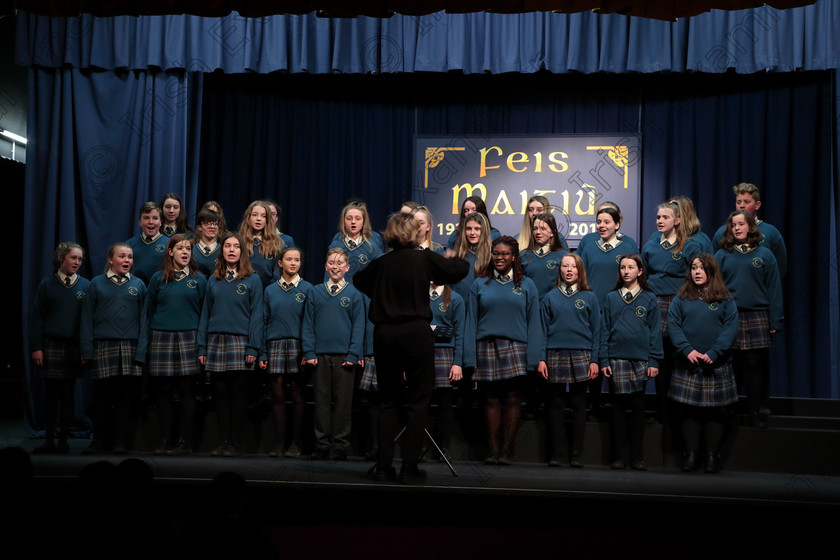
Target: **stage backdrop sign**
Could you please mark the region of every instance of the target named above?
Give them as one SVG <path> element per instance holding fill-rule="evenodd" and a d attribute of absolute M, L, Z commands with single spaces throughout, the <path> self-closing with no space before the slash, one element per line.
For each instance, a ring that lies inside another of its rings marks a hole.
<path fill-rule="evenodd" d="M 515 236 L 519 233 L 530 197 L 541 194 L 549 200 L 560 231 L 573 249 L 584 234 L 595 231 L 595 210 L 602 201 L 611 201 L 618 204 L 625 218 L 620 229 L 641 244 L 639 237 L 641 148 L 639 135 L 573 135 L 486 136 L 414 136 L 414 184 L 411 197 L 429 208 L 435 220 L 433 239 L 444 245 L 458 223 L 460 207 L 466 197 L 477 194 L 485 201 L 492 226 L 504 234 Z"/>

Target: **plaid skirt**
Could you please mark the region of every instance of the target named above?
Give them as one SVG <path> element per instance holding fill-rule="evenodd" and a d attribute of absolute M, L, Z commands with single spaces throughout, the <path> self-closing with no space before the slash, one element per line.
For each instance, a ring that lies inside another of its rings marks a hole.
<path fill-rule="evenodd" d="M 668 393 L 670 398 L 681 403 L 699 407 L 721 407 L 738 401 L 736 382 L 731 362 L 727 362 L 713 369 L 697 367 L 689 363 L 681 363 L 673 370 Z"/>
<path fill-rule="evenodd" d="M 200 364 L 197 357 L 197 331 L 164 331 L 152 330 L 151 335 L 151 340 L 148 357 L 149 373 L 152 376 L 170 377 L 196 375 L 200 374 Z"/>
<path fill-rule="evenodd" d="M 238 335 L 218 333 L 211 333 L 208 337 L 205 371 L 209 373 L 219 373 L 233 371 L 253 370 L 254 363 L 246 363 L 245 359 L 248 337 L 244 335 Z"/>
<path fill-rule="evenodd" d="M 43 366 L 34 368 L 35 375 L 46 378 L 55 379 L 72 379 L 78 377 L 81 372 L 81 354 L 78 340 L 44 337 L 42 340 Z"/>
<path fill-rule="evenodd" d="M 661 321 L 661 332 L 663 339 L 668 338 L 667 325 L 668 314 L 670 305 L 676 295 L 662 295 L 664 296 L 657 295 L 656 297 L 659 305 Z"/>
<path fill-rule="evenodd" d="M 378 389 L 375 361 L 373 356 L 365 356 L 364 361 L 365 365 L 362 373 L 359 385 L 359 389 L 367 391 L 377 391 Z"/>
<path fill-rule="evenodd" d="M 610 359 L 610 365 L 612 372 L 609 382 L 611 392 L 617 394 L 626 394 L 643 391 L 644 392 L 648 378 L 647 374 L 648 362 L 643 360 Z"/>
<path fill-rule="evenodd" d="M 768 348 L 771 346 L 769 316 L 767 310 L 756 311 L 742 310 L 738 309 L 738 330 L 732 349 L 749 350 L 763 348 Z"/>
<path fill-rule="evenodd" d="M 272 375 L 283 375 L 288 374 L 293 375 L 301 373 L 302 346 L 300 340 L 295 338 L 285 338 L 269 340 L 267 346 L 269 365 L 269 370 Z"/>
<path fill-rule="evenodd" d="M 548 380 L 549 383 L 572 383 L 583 382 L 587 380 L 589 368 L 591 352 L 587 350 L 573 349 L 547 349 L 546 363 L 549 375 Z"/>
<path fill-rule="evenodd" d="M 121 376 L 142 376 L 142 369 L 136 361 L 137 341 L 132 339 L 118 340 L 108 340 L 102 339 L 94 341 L 94 356 L 91 362 L 90 378 L 96 380 Z"/>
<path fill-rule="evenodd" d="M 450 347 L 435 347 L 435 377 L 434 388 L 450 388 L 453 386 L 449 378 L 450 370 L 454 362 L 454 348 Z"/>
<path fill-rule="evenodd" d="M 526 375 L 527 359 L 527 343 L 501 338 L 492 338 L 477 341 L 476 350 L 477 363 L 474 377 L 474 381 L 488 382 L 504 380 Z"/>

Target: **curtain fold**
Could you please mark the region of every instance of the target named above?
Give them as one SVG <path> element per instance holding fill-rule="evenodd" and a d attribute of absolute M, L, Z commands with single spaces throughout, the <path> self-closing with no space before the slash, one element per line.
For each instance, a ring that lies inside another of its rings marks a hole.
<path fill-rule="evenodd" d="M 16 63 L 27 66 L 144 70 L 148 69 L 270 73 L 275 71 L 321 73 L 386 73 L 420 71 L 480 73 L 532 73 L 545 68 L 554 73 L 693 71 L 720 73 L 732 68 L 739 73 L 835 69 L 840 53 L 834 30 L 840 28 L 840 9 L 836 0 L 819 0 L 813 5 L 786 10 L 763 7 L 738 11 L 714 11 L 674 22 L 588 12 L 569 14 L 534 12 L 518 14 L 467 13 L 461 14 L 434 13 L 422 16 L 396 15 L 387 19 L 365 17 L 328 19 L 309 14 L 245 18 L 235 13 L 217 19 L 191 15 L 99 18 L 88 15 L 71 18 L 50 18 L 21 12 L 18 16 Z"/>

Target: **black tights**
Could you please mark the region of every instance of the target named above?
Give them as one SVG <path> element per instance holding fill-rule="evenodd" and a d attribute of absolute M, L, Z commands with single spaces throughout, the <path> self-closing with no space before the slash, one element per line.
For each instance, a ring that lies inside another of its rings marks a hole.
<path fill-rule="evenodd" d="M 196 414 L 196 402 L 193 389 L 196 376 L 181 376 L 177 377 L 153 377 L 158 410 L 161 435 L 161 439 L 167 441 L 177 441 L 183 439 L 188 445 L 192 445 L 193 440 L 194 422 Z M 173 422 L 176 394 L 176 390 L 180 401 L 178 436 L 175 435 Z"/>
<path fill-rule="evenodd" d="M 697 407 L 684 404 L 680 404 L 679 409 L 682 422 L 682 433 L 686 451 L 695 451 L 699 450 L 702 435 L 706 453 L 718 453 L 722 442 L 724 429 L 726 422 L 726 411 L 724 407 Z"/>
<path fill-rule="evenodd" d="M 735 370 L 740 394 L 746 394 L 750 413 L 757 413 L 761 407 L 765 405 L 769 395 L 769 348 L 748 350 L 737 350 L 733 352 Z"/>
<path fill-rule="evenodd" d="M 212 373 L 212 382 L 215 399 L 220 441 L 228 441 L 241 446 L 246 410 L 248 379 L 248 374 L 241 371 L 231 371 L 233 372 Z"/>
<path fill-rule="evenodd" d="M 485 417 L 487 429 L 488 444 L 492 455 L 498 455 L 501 450 L 512 454 L 521 419 L 521 407 L 522 395 L 521 386 L 516 379 L 494 382 L 486 382 L 481 384 L 485 403 Z"/>
<path fill-rule="evenodd" d="M 274 427 L 276 444 L 280 447 L 284 447 L 286 430 L 286 399 L 283 375 L 278 375 L 271 381 L 272 395 L 272 415 Z M 291 446 L 300 447 L 303 420 L 304 416 L 305 402 L 303 394 L 303 386 L 301 380 L 298 376 L 290 375 L 288 379 L 289 390 L 292 401 L 291 429 Z"/>
<path fill-rule="evenodd" d="M 631 461 L 643 460 L 643 443 L 645 423 L 644 392 L 638 391 L 633 393 L 613 395 L 613 439 L 614 459 L 627 459 L 628 429 L 626 418 L 626 410 L 631 410 L 631 420 L 629 436 Z"/>
<path fill-rule="evenodd" d="M 568 446 L 565 427 L 565 409 L 567 405 L 573 410 L 572 423 L 572 439 L 571 452 L 576 453 L 582 453 L 586 417 L 585 398 L 588 381 L 577 383 L 569 383 L 569 392 L 566 393 L 566 383 L 552 383 L 548 385 L 548 401 L 547 406 L 549 413 L 549 425 L 552 445 L 551 456 L 555 460 L 565 455 Z"/>
<path fill-rule="evenodd" d="M 45 378 L 44 423 L 47 442 L 53 440 L 56 432 L 56 421 L 59 421 L 59 436 L 62 441 L 66 441 L 69 435 L 70 426 L 72 425 L 74 412 L 75 378 L 67 378 L 57 379 Z"/>
<path fill-rule="evenodd" d="M 106 432 L 112 428 L 115 446 L 128 448 L 133 438 L 140 407 L 140 394 L 142 383 L 142 378 L 138 376 L 115 376 L 96 380 L 94 384 L 94 436 L 96 440 L 107 439 Z"/>

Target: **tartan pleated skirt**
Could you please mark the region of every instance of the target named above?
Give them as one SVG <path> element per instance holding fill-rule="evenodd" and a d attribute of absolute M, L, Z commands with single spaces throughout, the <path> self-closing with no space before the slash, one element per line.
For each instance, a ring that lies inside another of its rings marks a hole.
<path fill-rule="evenodd" d="M 43 365 L 34 369 L 35 375 L 46 378 L 55 379 L 72 379 L 78 377 L 81 373 L 81 354 L 78 340 L 44 337 L 42 341 Z"/>
<path fill-rule="evenodd" d="M 706 368 L 687 363 L 678 365 L 674 370 L 671 379 L 668 394 L 669 398 L 684 404 L 700 407 L 721 407 L 738 401 L 736 382 L 731 361 L 714 368 Z"/>
<path fill-rule="evenodd" d="M 245 359 L 248 339 L 248 335 L 239 335 L 219 333 L 211 333 L 208 337 L 206 362 L 205 368 L 208 373 L 219 373 L 233 371 L 253 370 L 255 362 L 248 364 Z"/>
<path fill-rule="evenodd" d="M 732 348 L 742 350 L 748 350 L 766 348 L 771 347 L 769 316 L 767 310 L 752 311 L 738 309 L 738 331 L 734 342 Z"/>
<path fill-rule="evenodd" d="M 360 379 L 359 388 L 366 391 L 378 391 L 376 368 L 374 356 L 365 356 L 364 361 L 365 365 Z"/>
<path fill-rule="evenodd" d="M 267 348 L 270 372 L 273 375 L 293 375 L 301 373 L 302 346 L 300 340 L 295 338 L 284 338 L 282 339 L 274 339 L 268 341 Z"/>
<path fill-rule="evenodd" d="M 670 305 L 676 295 L 657 295 L 656 297 L 659 305 L 661 322 L 661 334 L 664 339 L 668 338 L 667 325 L 668 314 Z"/>
<path fill-rule="evenodd" d="M 152 330 L 148 356 L 149 372 L 150 376 L 170 377 L 196 375 L 200 374 L 200 365 L 197 355 L 197 331 L 164 331 Z"/>
<path fill-rule="evenodd" d="M 591 355 L 591 351 L 576 349 L 547 349 L 546 362 L 549 376 L 548 383 L 574 383 L 586 381 L 587 379 Z"/>
<path fill-rule="evenodd" d="M 644 391 L 648 378 L 647 374 L 648 362 L 643 360 L 610 359 L 610 366 L 612 371 L 612 375 L 609 379 L 610 391 L 616 394 L 627 394 L 642 391 Z"/>
<path fill-rule="evenodd" d="M 434 388 L 451 388 L 452 386 L 449 377 L 450 370 L 454 362 L 454 348 L 450 347 L 435 347 L 435 377 Z"/>
<path fill-rule="evenodd" d="M 142 376 L 142 369 L 136 361 L 137 341 L 133 339 L 112 340 L 108 339 L 94 340 L 94 355 L 90 372 L 91 379 L 97 380 L 120 376 Z"/>
<path fill-rule="evenodd" d="M 527 361 L 527 343 L 501 338 L 492 338 L 477 341 L 476 354 L 477 362 L 474 380 L 484 382 L 500 381 L 526 375 Z"/>

